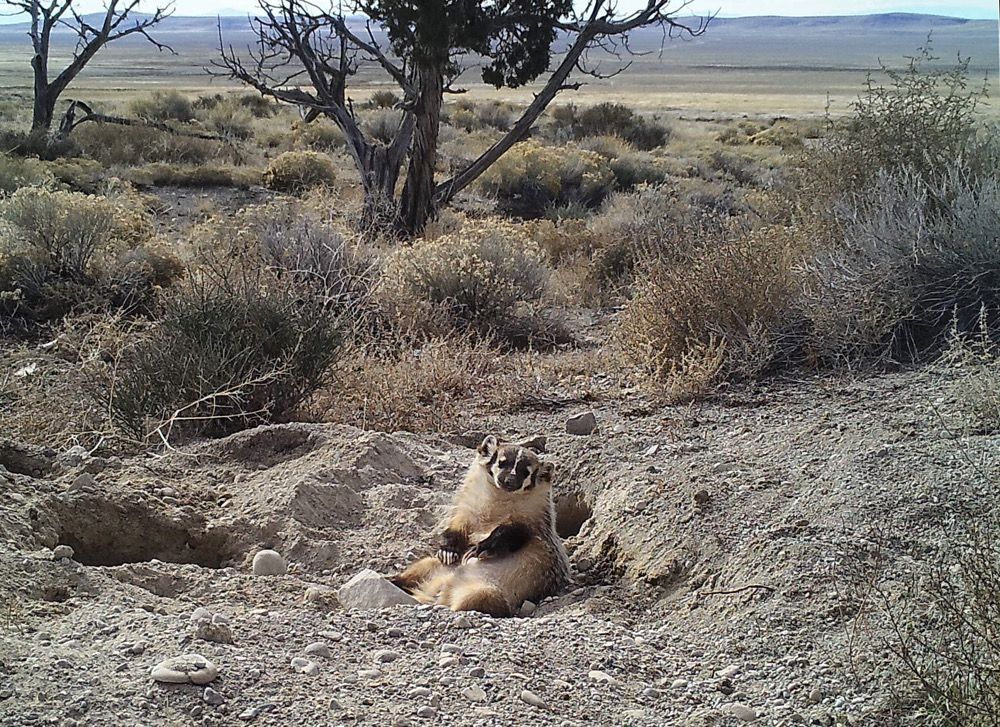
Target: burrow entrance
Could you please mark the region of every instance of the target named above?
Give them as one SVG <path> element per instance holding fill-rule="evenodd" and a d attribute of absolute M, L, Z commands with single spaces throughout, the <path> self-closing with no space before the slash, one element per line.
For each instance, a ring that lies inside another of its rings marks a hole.
<path fill-rule="evenodd" d="M 89 494 L 58 501 L 55 508 L 59 524 L 59 543 L 71 546 L 75 552 L 74 559 L 84 565 L 111 566 L 149 561 L 155 559 L 166 562 L 193 564 L 211 568 L 221 568 L 230 557 L 225 533 L 220 530 L 204 530 L 197 521 L 175 520 L 139 501 L 126 502 L 111 501 Z"/>
<path fill-rule="evenodd" d="M 584 523 L 592 517 L 593 511 L 579 492 L 568 492 L 556 498 L 555 503 L 557 533 L 564 539 L 577 535 L 583 527 Z"/>

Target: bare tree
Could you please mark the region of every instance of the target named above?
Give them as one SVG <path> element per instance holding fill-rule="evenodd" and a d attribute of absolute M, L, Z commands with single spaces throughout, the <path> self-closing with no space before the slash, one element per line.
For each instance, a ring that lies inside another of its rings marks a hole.
<path fill-rule="evenodd" d="M 130 35 L 141 35 L 160 50 L 172 51 L 169 47 L 154 40 L 146 31 L 173 13 L 171 3 L 156 8 L 151 15 L 138 16 L 139 0 L 107 0 L 101 21 L 91 25 L 73 6 L 73 0 L 1 0 L 6 5 L 30 16 L 29 36 L 34 47 L 31 62 L 34 78 L 34 100 L 32 122 L 32 130 L 47 130 L 51 127 L 56 103 L 61 93 L 103 47 L 111 42 Z M 69 63 L 50 80 L 50 53 L 53 32 L 58 32 L 63 28 L 75 35 L 76 45 Z"/>
<path fill-rule="evenodd" d="M 619 59 L 630 53 L 628 37 L 633 30 L 652 27 L 662 29 L 664 39 L 679 33 L 695 36 L 705 31 L 707 20 L 690 25 L 676 19 L 688 2 L 670 10 L 671 0 L 646 0 L 645 5 L 632 12 L 620 11 L 616 0 L 591 0 L 580 10 L 569 0 L 508 0 L 502 3 L 461 0 L 359 0 L 353 9 L 367 16 L 368 22 L 350 21 L 341 10 L 325 10 L 308 0 L 260 0 L 262 15 L 252 20 L 257 38 L 255 46 L 242 55 L 220 37 L 221 71 L 273 98 L 305 108 L 310 116 L 325 114 L 344 132 L 348 149 L 360 173 L 368 216 L 387 210 L 397 228 L 407 234 L 418 234 L 432 215 L 476 179 L 516 143 L 525 138 L 540 115 L 560 92 L 581 87 L 570 79 L 574 72 L 596 76 L 601 75 L 587 64 L 588 51 L 598 49 Z M 442 101 L 462 71 L 461 60 L 471 55 L 484 58 L 483 80 L 497 87 L 516 87 L 549 72 L 544 84 L 511 129 L 468 166 L 444 181 L 434 179 Z M 347 83 L 363 61 L 379 65 L 402 90 L 401 121 L 391 142 L 385 145 L 365 135 L 347 92 Z M 396 185 L 407 155 L 409 162 L 402 194 L 397 198 Z M 553 49 L 557 42 L 566 46 L 551 69 Z M 388 42 L 380 41 L 372 25 L 379 25 Z"/>

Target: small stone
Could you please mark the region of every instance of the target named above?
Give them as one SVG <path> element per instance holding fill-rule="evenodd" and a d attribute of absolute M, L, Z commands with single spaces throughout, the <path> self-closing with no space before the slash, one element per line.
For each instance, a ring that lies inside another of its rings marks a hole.
<path fill-rule="evenodd" d="M 98 488 L 98 484 L 94 476 L 90 473 L 84 472 L 77 476 L 73 481 L 68 489 L 71 492 L 79 490 L 94 489 Z"/>
<path fill-rule="evenodd" d="M 420 707 L 416 712 L 417 716 L 422 718 L 431 719 L 437 716 L 437 710 L 430 706 L 425 705 Z"/>
<path fill-rule="evenodd" d="M 314 642 L 307 645 L 304 650 L 307 655 L 320 657 L 326 659 L 330 658 L 332 654 L 328 646 L 322 642 Z"/>
<path fill-rule="evenodd" d="M 141 655 L 145 652 L 148 647 L 148 642 L 141 640 L 139 640 L 130 645 L 127 650 L 129 654 L 137 656 Z"/>
<path fill-rule="evenodd" d="M 737 665 L 731 665 L 715 672 L 715 675 L 723 679 L 728 679 L 736 675 L 740 671 L 740 667 Z"/>
<path fill-rule="evenodd" d="M 206 641 L 217 643 L 233 644 L 233 635 L 230 627 L 224 624 L 207 621 L 199 621 L 195 629 L 195 638 Z"/>
<path fill-rule="evenodd" d="M 455 654 L 460 655 L 463 653 L 463 649 L 459 646 L 451 643 L 446 642 L 441 644 L 441 652 L 448 654 Z"/>
<path fill-rule="evenodd" d="M 694 493 L 693 498 L 696 504 L 700 506 L 708 504 L 711 499 L 711 495 L 707 489 L 700 489 Z"/>
<path fill-rule="evenodd" d="M 211 618 L 211 622 L 214 624 L 219 624 L 228 626 L 230 624 L 229 619 L 222 614 L 218 613 L 214 613 Z"/>
<path fill-rule="evenodd" d="M 481 678 L 485 677 L 486 673 L 486 669 L 480 666 L 471 669 L 469 673 L 471 677 L 477 678 Z"/>
<path fill-rule="evenodd" d="M 87 449 L 81 445 L 76 445 L 61 453 L 56 458 L 59 463 L 66 467 L 75 467 L 80 465 L 84 460 L 88 458 L 89 454 Z"/>
<path fill-rule="evenodd" d="M 455 656 L 448 656 L 440 659 L 437 665 L 441 668 L 449 668 L 458 665 L 460 662 L 459 658 Z"/>
<path fill-rule="evenodd" d="M 540 709 L 547 710 L 548 708 L 547 704 L 539 696 L 528 690 L 522 690 L 519 695 L 521 700 L 526 703 Z"/>
<path fill-rule="evenodd" d="M 473 624 L 466 616 L 460 615 L 453 620 L 451 624 L 453 628 L 460 629 L 469 629 L 473 628 Z"/>
<path fill-rule="evenodd" d="M 204 708 L 200 705 L 194 705 L 189 711 L 189 715 L 193 718 L 197 719 L 197 718 L 201 717 L 204 712 Z"/>
<path fill-rule="evenodd" d="M 403 630 L 398 628 L 389 628 L 386 633 L 388 637 L 393 638 L 400 638 L 404 636 Z"/>
<path fill-rule="evenodd" d="M 72 669 L 74 664 L 66 659 L 62 658 L 58 659 L 54 662 L 54 667 L 62 669 Z"/>
<path fill-rule="evenodd" d="M 200 685 L 208 684 L 218 676 L 218 668 L 210 661 L 198 654 L 188 654 L 166 659 L 153 667 L 149 675 L 156 681 L 166 683 L 192 683 Z"/>
<path fill-rule="evenodd" d="M 239 719 L 246 721 L 251 721 L 255 719 L 262 713 L 275 709 L 276 705 L 272 703 L 265 703 L 260 705 L 243 710 L 238 716 Z"/>
<path fill-rule="evenodd" d="M 809 695 L 807 697 L 807 702 L 814 705 L 822 702 L 824 696 L 822 691 L 818 688 L 810 691 Z"/>
<path fill-rule="evenodd" d="M 415 687 L 408 692 L 408 697 L 413 698 L 427 698 L 431 696 L 433 692 L 427 687 Z"/>
<path fill-rule="evenodd" d="M 652 699 L 656 699 L 660 697 L 660 691 L 654 688 L 650 687 L 642 690 L 642 695 L 648 698 Z"/>
<path fill-rule="evenodd" d="M 749 722 L 755 721 L 758 717 L 758 716 L 754 710 L 748 706 L 739 702 L 735 702 L 728 705 L 724 708 L 724 711 L 742 721 Z"/>
<path fill-rule="evenodd" d="M 343 637 L 342 633 L 338 631 L 321 631 L 319 634 L 321 637 L 329 641 L 338 642 L 342 641 Z"/>
<path fill-rule="evenodd" d="M 58 560 L 71 560 L 74 555 L 74 551 L 72 547 L 68 545 L 62 544 L 56 546 L 53 551 L 53 559 Z"/>
<path fill-rule="evenodd" d="M 678 678 L 673 681 L 670 685 L 672 689 L 679 689 L 686 688 L 689 684 L 688 680 L 682 678 Z"/>
<path fill-rule="evenodd" d="M 337 596 L 344 608 L 368 609 L 383 608 L 399 605 L 416 605 L 417 601 L 374 571 L 366 568 L 357 574 L 338 590 Z"/>
<path fill-rule="evenodd" d="M 390 663 L 397 660 L 400 656 L 397 652 L 390 650 L 380 650 L 375 652 L 374 656 L 374 660 L 379 663 Z"/>
<path fill-rule="evenodd" d="M 486 692 L 481 687 L 473 685 L 475 686 L 468 687 L 462 690 L 461 694 L 467 699 L 473 702 L 478 702 L 476 703 L 484 702 L 487 698 Z"/>
<path fill-rule="evenodd" d="M 321 603 L 333 601 L 336 596 L 336 590 L 328 586 L 318 585 L 312 585 L 307 588 L 302 599 L 306 603 Z"/>
<path fill-rule="evenodd" d="M 381 677 L 383 673 L 380 669 L 376 668 L 372 668 L 368 669 L 362 669 L 358 670 L 358 675 L 360 678 L 371 679 Z"/>
<path fill-rule="evenodd" d="M 225 702 L 223 695 L 211 687 L 206 687 L 202 695 L 203 701 L 212 706 L 219 706 Z"/>
<path fill-rule="evenodd" d="M 319 668 L 315 662 L 301 657 L 294 657 L 291 661 L 291 667 L 295 672 L 312 676 L 318 674 Z"/>
<path fill-rule="evenodd" d="M 253 559 L 252 570 L 255 575 L 271 576 L 276 575 L 283 575 L 287 573 L 287 566 L 284 560 L 280 554 L 273 550 L 266 549 L 257 552 Z"/>
<path fill-rule="evenodd" d="M 596 428 L 597 424 L 595 415 L 592 411 L 588 411 L 571 417 L 566 421 L 566 431 L 568 434 L 584 436 L 592 434 Z"/>
<path fill-rule="evenodd" d="M 201 607 L 196 607 L 192 613 L 191 618 L 192 621 L 212 621 L 212 614 L 207 608 Z"/>
<path fill-rule="evenodd" d="M 523 618 L 530 617 L 535 611 L 537 607 L 535 603 L 526 600 L 522 604 L 518 612 L 518 616 Z"/>
<path fill-rule="evenodd" d="M 600 670 L 590 670 L 588 673 L 588 678 L 592 681 L 614 685 L 618 683 L 616 679 L 610 675 Z"/>

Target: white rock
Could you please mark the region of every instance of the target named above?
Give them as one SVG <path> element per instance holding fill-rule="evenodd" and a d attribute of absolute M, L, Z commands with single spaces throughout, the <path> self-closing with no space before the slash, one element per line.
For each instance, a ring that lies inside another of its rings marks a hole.
<path fill-rule="evenodd" d="M 201 607 L 196 607 L 192 613 L 191 617 L 192 621 L 212 621 L 212 614 L 207 608 Z"/>
<path fill-rule="evenodd" d="M 571 417 L 566 422 L 566 433 L 574 435 L 589 435 L 593 433 L 597 426 L 596 417 L 592 411 L 588 411 Z"/>
<path fill-rule="evenodd" d="M 253 559 L 252 568 L 254 574 L 267 576 L 276 575 L 284 575 L 287 571 L 287 566 L 281 555 L 275 551 L 266 549 L 257 552 Z"/>
<path fill-rule="evenodd" d="M 230 623 L 229 619 L 222 614 L 218 613 L 214 613 L 211 618 L 211 623 L 216 624 L 229 625 Z"/>
<path fill-rule="evenodd" d="M 473 702 L 483 702 L 488 698 L 486 693 L 480 686 L 471 686 L 462 690 L 461 694 L 467 699 Z"/>
<path fill-rule="evenodd" d="M 470 629 L 474 627 L 472 623 L 465 615 L 460 615 L 453 620 L 451 624 L 453 628 L 462 629 Z"/>
<path fill-rule="evenodd" d="M 53 557 L 55 560 L 72 559 L 74 556 L 74 551 L 72 547 L 64 544 L 60 544 L 55 547 L 53 551 Z"/>
<path fill-rule="evenodd" d="M 295 672 L 312 676 L 318 673 L 319 671 L 318 665 L 313 661 L 300 657 L 294 657 L 291 661 L 291 667 Z"/>
<path fill-rule="evenodd" d="M 528 704 L 536 707 L 540 709 L 547 710 L 548 708 L 547 704 L 542 699 L 532 692 L 528 690 L 522 690 L 519 696 L 522 701 Z"/>
<path fill-rule="evenodd" d="M 587 673 L 590 680 L 595 682 L 611 684 L 613 685 L 619 682 L 613 677 L 605 672 L 598 670 L 592 670 Z"/>
<path fill-rule="evenodd" d="M 218 675 L 218 669 L 211 661 L 198 654 L 187 654 L 164 660 L 152 668 L 150 674 L 155 681 L 167 683 L 192 683 L 202 685 L 207 684 L 215 679 Z"/>
<path fill-rule="evenodd" d="M 679 689 L 686 688 L 689 684 L 688 680 L 682 678 L 678 678 L 673 681 L 670 685 L 672 689 Z"/>
<path fill-rule="evenodd" d="M 755 721 L 758 717 L 755 711 L 747 705 L 737 702 L 727 705 L 724 709 L 724 711 L 742 721 L 749 722 Z"/>
<path fill-rule="evenodd" d="M 211 687 L 206 687 L 203 693 L 203 701 L 210 705 L 217 706 L 222 704 L 226 701 L 223 695 Z"/>
<path fill-rule="evenodd" d="M 418 717 L 430 719 L 435 717 L 437 715 L 437 711 L 433 707 L 425 705 L 419 708 L 416 713 Z"/>
<path fill-rule="evenodd" d="M 383 608 L 399 605 L 416 605 L 417 601 L 374 571 L 366 569 L 358 573 L 339 589 L 337 593 L 338 599 L 345 608 L 368 609 Z"/>
<path fill-rule="evenodd" d="M 720 670 L 716 671 L 716 676 L 724 679 L 733 677 L 740 671 L 740 667 L 737 665 L 731 665 Z"/>

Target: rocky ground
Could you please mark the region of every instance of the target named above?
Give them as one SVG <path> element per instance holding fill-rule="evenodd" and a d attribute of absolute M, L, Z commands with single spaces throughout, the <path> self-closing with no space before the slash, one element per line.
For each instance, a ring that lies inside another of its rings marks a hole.
<path fill-rule="evenodd" d="M 892 703 L 892 665 L 859 585 L 873 553 L 889 578 L 947 536 L 948 522 L 980 513 L 993 502 L 988 484 L 999 475 L 997 435 L 959 436 L 953 418 L 960 408 L 961 380 L 940 368 L 877 377 L 809 379 L 731 392 L 704 406 L 656 408 L 630 392 L 613 398 L 579 396 L 571 384 L 543 409 L 484 419 L 483 431 L 548 435 L 549 456 L 558 464 L 559 519 L 576 572 L 570 592 L 542 604 L 528 617 L 501 620 L 410 605 L 371 611 L 344 610 L 334 591 L 363 567 L 389 574 L 425 549 L 480 436 L 386 434 L 330 425 L 296 424 L 262 428 L 155 456 L 119 460 L 0 444 L 0 725 L 350 724 L 369 725 L 573 725 L 902 724 L 908 716 Z M 184 654 L 198 654 L 219 672 L 207 685 L 160 683 L 150 677 L 154 665 Z M 289 565 L 284 575 L 255 575 L 250 562 L 261 548 L 274 548 Z M 566 434 L 566 419 L 587 409 L 596 413 L 597 430 L 586 436 Z"/>

